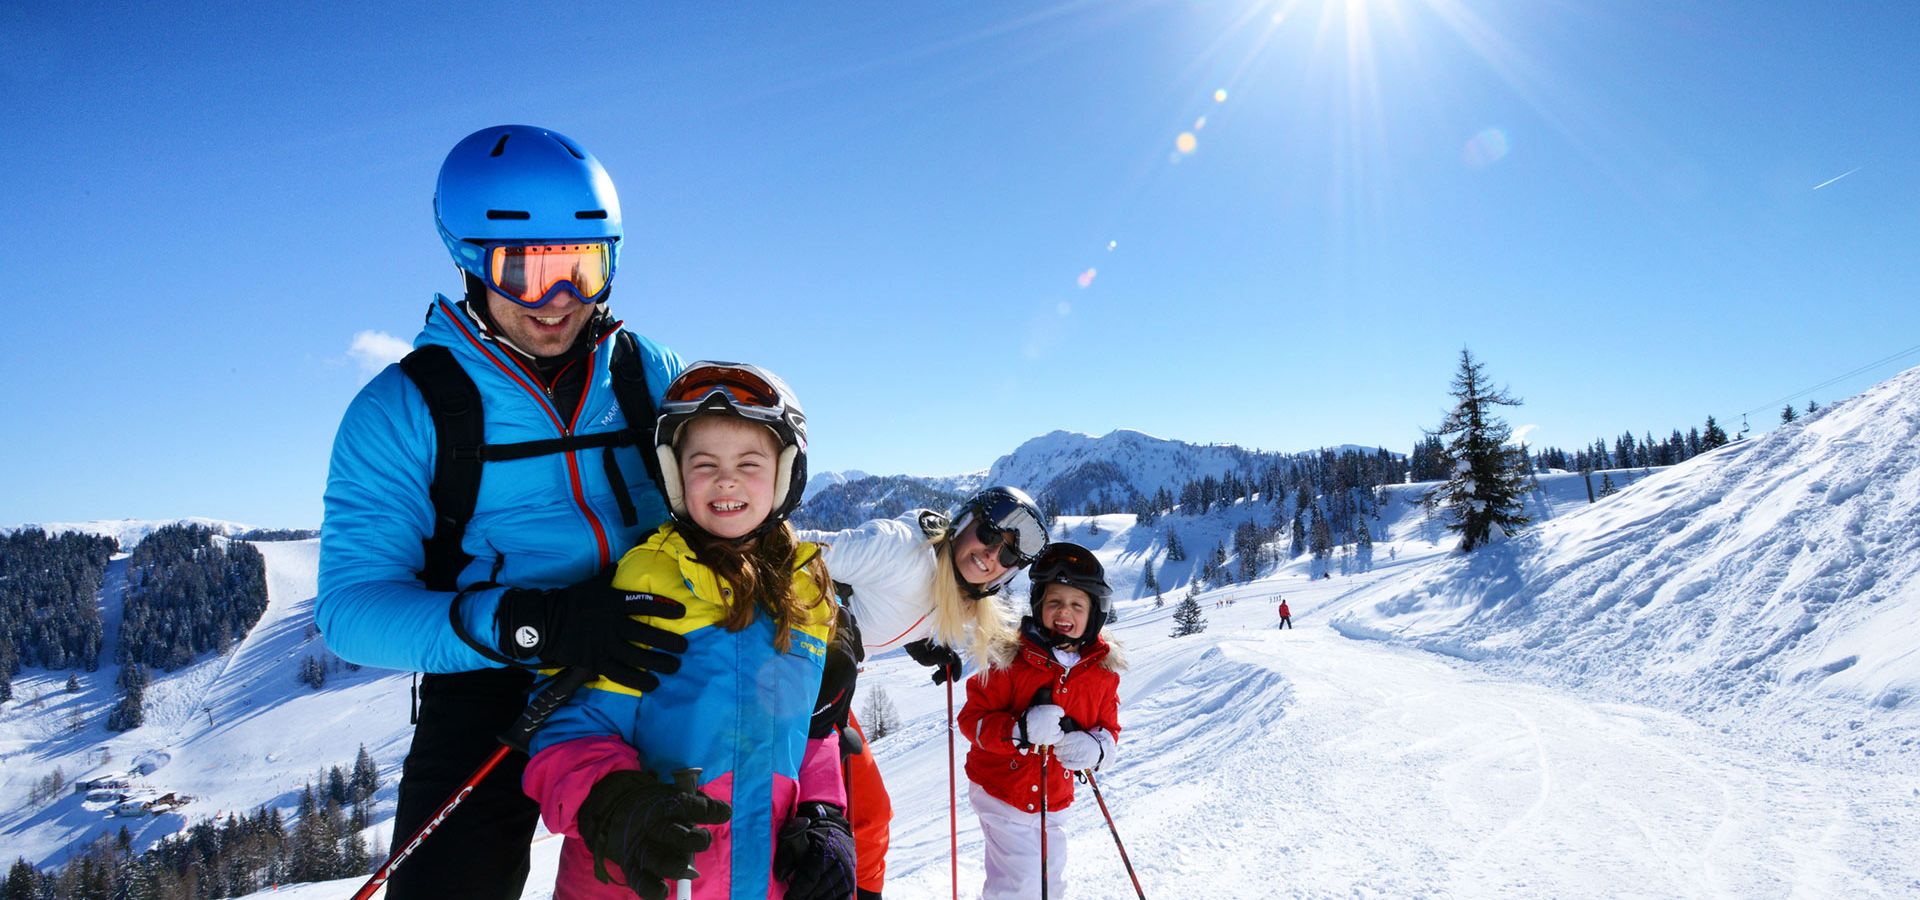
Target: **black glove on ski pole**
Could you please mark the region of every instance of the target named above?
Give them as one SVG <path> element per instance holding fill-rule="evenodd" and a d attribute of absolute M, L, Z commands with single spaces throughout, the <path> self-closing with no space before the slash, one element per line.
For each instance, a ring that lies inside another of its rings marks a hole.
<path fill-rule="evenodd" d="M 933 683 L 940 684 L 958 680 L 963 671 L 963 661 L 954 649 L 934 642 L 930 637 L 904 644 L 903 648 L 916 663 L 936 669 L 931 675 Z"/>

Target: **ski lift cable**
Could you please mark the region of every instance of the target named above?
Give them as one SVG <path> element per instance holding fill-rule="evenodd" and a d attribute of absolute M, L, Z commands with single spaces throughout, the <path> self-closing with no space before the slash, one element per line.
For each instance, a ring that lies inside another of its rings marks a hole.
<path fill-rule="evenodd" d="M 1775 406 L 1829 386 L 1920 351 L 1920 345 L 1916 345 L 1864 365 L 1843 374 L 1768 402 L 1742 413 L 1744 415 L 1768 410 Z"/>

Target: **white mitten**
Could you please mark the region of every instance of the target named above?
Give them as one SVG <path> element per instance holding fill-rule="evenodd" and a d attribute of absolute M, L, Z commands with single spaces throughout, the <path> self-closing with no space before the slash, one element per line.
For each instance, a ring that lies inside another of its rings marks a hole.
<path fill-rule="evenodd" d="M 1030 707 L 1021 719 L 1020 736 L 1026 743 L 1037 746 L 1053 745 L 1061 739 L 1063 732 L 1061 722 L 1065 711 L 1057 705 L 1043 704 Z"/>
<path fill-rule="evenodd" d="M 1093 734 L 1086 732 L 1074 732 L 1064 735 L 1054 747 L 1053 754 L 1060 764 L 1070 771 L 1078 771 L 1095 768 L 1103 761 L 1104 752 L 1100 742 Z"/>

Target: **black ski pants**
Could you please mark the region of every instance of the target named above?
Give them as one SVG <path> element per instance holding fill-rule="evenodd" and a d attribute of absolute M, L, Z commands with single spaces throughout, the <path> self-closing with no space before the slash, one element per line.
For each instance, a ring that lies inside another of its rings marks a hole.
<path fill-rule="evenodd" d="M 386 891 L 387 900 L 436 900 L 440 898 L 518 900 L 529 872 L 529 846 L 538 816 L 538 806 L 522 792 L 521 782 L 527 756 L 512 751 L 393 874 Z M 512 669 L 490 669 L 456 674 L 428 674 L 421 678 L 419 718 L 398 789 L 398 807 L 393 838 L 395 850 L 412 836 L 499 745 L 499 738 L 525 709 L 533 675 Z"/>

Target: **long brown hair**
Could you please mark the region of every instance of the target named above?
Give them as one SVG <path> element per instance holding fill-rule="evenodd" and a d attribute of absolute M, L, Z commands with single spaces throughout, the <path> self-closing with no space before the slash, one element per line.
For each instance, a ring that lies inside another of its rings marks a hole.
<path fill-rule="evenodd" d="M 798 540 L 792 527 L 784 521 L 759 536 L 742 540 L 717 538 L 699 528 L 687 524 L 679 529 L 698 561 L 710 568 L 723 582 L 725 616 L 721 624 L 730 632 L 738 632 L 753 622 L 758 609 L 772 617 L 775 625 L 775 646 L 782 654 L 791 648 L 790 627 L 805 620 L 809 611 L 826 600 L 832 590 L 825 565 L 818 552 L 807 561 L 803 571 L 816 587 L 812 602 L 802 601 L 794 584 Z"/>

